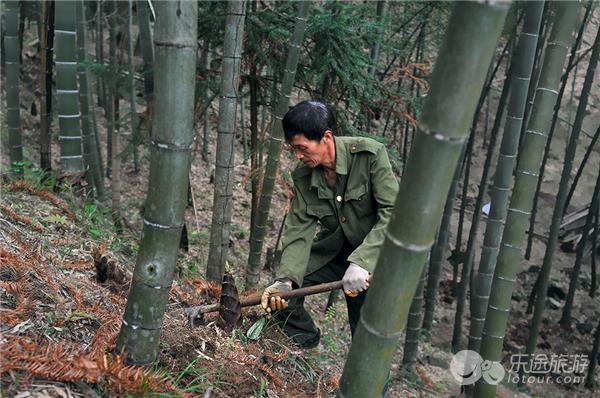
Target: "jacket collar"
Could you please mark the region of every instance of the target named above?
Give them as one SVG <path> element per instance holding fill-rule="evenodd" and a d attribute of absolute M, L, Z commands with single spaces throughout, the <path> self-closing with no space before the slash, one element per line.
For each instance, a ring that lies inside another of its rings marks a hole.
<path fill-rule="evenodd" d="M 347 175 L 348 171 L 348 152 L 346 147 L 340 138 L 334 136 L 335 148 L 335 154 L 336 158 L 335 163 L 335 168 L 336 174 L 343 175 Z M 324 199 L 332 197 L 333 193 L 326 184 L 323 169 L 322 167 L 317 167 L 312 169 L 311 180 L 310 186 L 317 189 L 319 197 Z"/>

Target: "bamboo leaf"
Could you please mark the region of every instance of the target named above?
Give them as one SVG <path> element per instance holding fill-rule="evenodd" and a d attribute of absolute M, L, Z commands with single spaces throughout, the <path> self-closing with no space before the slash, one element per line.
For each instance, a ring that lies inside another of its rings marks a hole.
<path fill-rule="evenodd" d="M 264 327 L 266 322 L 266 318 L 262 317 L 251 326 L 248 330 L 246 334 L 246 338 L 253 340 L 257 340 L 261 333 Z"/>

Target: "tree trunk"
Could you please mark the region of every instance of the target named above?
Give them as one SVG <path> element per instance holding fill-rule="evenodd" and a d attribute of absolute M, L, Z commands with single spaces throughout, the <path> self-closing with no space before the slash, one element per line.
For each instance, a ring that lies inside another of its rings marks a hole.
<path fill-rule="evenodd" d="M 55 25 L 56 47 L 55 53 L 56 73 L 56 87 L 58 104 L 59 134 L 59 140 L 61 153 L 60 162 L 62 171 L 69 173 L 77 173 L 83 171 L 82 152 L 82 138 L 80 128 L 80 118 L 78 98 L 77 69 L 76 52 L 77 54 L 75 1 L 60 1 L 55 3 Z"/>
<path fill-rule="evenodd" d="M 104 49 L 103 45 L 104 29 L 104 25 L 103 10 L 104 0 L 97 0 L 96 23 L 96 36 L 95 40 L 96 56 L 96 63 L 100 65 L 104 65 L 104 60 L 103 53 Z M 104 77 L 99 73 L 97 76 L 97 91 L 98 95 L 97 104 L 103 108 L 106 114 L 106 89 Z"/>
<path fill-rule="evenodd" d="M 398 196 L 377 263 L 370 289 L 365 301 L 340 382 L 340 397 L 372 397 L 379 396 L 389 371 L 392 358 L 423 268 L 442 214 L 444 192 L 448 192 L 452 177 L 468 132 L 471 119 L 509 7 L 507 3 L 481 3 L 456 2 L 432 76 L 430 92 L 426 98 L 419 127 L 400 186 Z"/>
<path fill-rule="evenodd" d="M 203 122 L 202 158 L 206 163 L 208 160 L 208 152 L 209 140 L 210 126 L 209 111 L 210 107 L 209 94 L 210 87 L 209 83 L 210 57 L 210 48 L 209 41 L 205 39 L 202 51 L 202 56 L 203 64 L 201 67 L 204 75 L 203 88 L 204 117 Z"/>
<path fill-rule="evenodd" d="M 279 99 L 273 113 L 269 149 L 259 202 L 257 218 L 253 231 L 250 247 L 246 283 L 246 288 L 255 288 L 259 282 L 262 249 L 267 230 L 267 222 L 281 154 L 284 137 L 283 128 L 281 121 L 287 111 L 295 77 L 303 38 L 306 27 L 308 11 L 311 2 L 298 2 L 299 7 L 295 25 L 291 38 L 281 90 Z"/>
<path fill-rule="evenodd" d="M 81 0 L 77 0 L 76 4 L 77 20 L 78 59 L 80 66 L 78 70 L 79 86 L 79 97 L 81 113 L 81 125 L 83 141 L 83 158 L 87 171 L 86 178 L 89 188 L 94 188 L 96 197 L 100 199 L 104 197 L 103 176 L 100 167 L 100 161 L 95 136 L 95 128 L 92 124 L 92 119 L 90 114 L 94 112 L 90 107 L 90 93 L 90 88 L 88 70 L 85 66 L 87 54 L 86 53 L 86 24 L 84 4 Z"/>
<path fill-rule="evenodd" d="M 556 102 L 557 92 L 566 56 L 573 41 L 571 37 L 578 18 L 579 4 L 570 2 L 556 2 L 556 14 L 562 16 L 553 26 L 547 47 L 530 119 L 523 140 L 522 153 L 517 165 L 514 189 L 511 198 L 503 237 L 492 284 L 484 326 L 481 353 L 484 360 L 500 362 L 505 331 L 509 313 L 512 293 L 522 257 L 522 248 L 536 183 L 544 147 L 551 122 L 551 112 Z M 483 378 L 476 383 L 475 395 L 483 398 L 495 396 L 497 385 L 487 384 Z"/>
<path fill-rule="evenodd" d="M 194 85 L 189 83 L 195 79 L 197 28 L 197 4 L 193 2 L 155 2 L 157 19 L 155 33 L 156 59 L 156 109 L 150 149 L 150 171 L 142 237 L 122 325 L 116 344 L 117 352 L 125 351 L 128 363 L 147 364 L 155 359 L 159 345 L 160 331 L 174 273 L 181 231 L 184 221 L 184 211 L 187 201 L 188 176 L 193 142 Z"/>
<path fill-rule="evenodd" d="M 409 311 L 407 320 L 406 331 L 402 363 L 404 370 L 409 373 L 414 373 L 417 359 L 419 339 L 421 332 L 421 326 L 423 318 L 423 294 L 426 277 L 426 267 L 423 267 L 422 274 L 417 286 Z"/>
<path fill-rule="evenodd" d="M 376 80 L 377 66 L 379 61 L 380 53 L 380 49 L 382 38 L 385 32 L 383 28 L 379 28 L 377 36 L 370 53 L 371 61 L 371 65 L 369 68 L 369 74 L 373 76 Z M 387 0 L 377 0 L 377 19 L 376 23 L 383 25 L 387 17 L 388 9 L 389 4 Z M 371 118 L 372 116 L 370 110 L 364 114 L 365 120 L 365 132 L 369 133 L 371 126 Z"/>
<path fill-rule="evenodd" d="M 591 141 L 587 148 L 583 158 L 578 168 L 575 176 L 572 183 L 568 194 L 565 203 L 563 210 L 563 217 L 566 213 L 569 205 L 577 185 L 580 178 L 590 156 L 594 149 L 600 135 L 600 126 L 599 126 L 591 140 Z"/>
<path fill-rule="evenodd" d="M 115 115 L 113 95 L 113 82 L 116 81 L 117 76 L 113 59 L 116 59 L 116 32 L 112 22 L 116 9 L 114 0 L 107 0 L 107 6 L 109 38 L 109 58 L 107 75 L 105 89 L 104 105 L 106 114 L 107 124 L 107 138 L 106 145 L 107 159 L 106 172 L 107 177 L 112 178 L 113 154 L 113 144 L 112 144 L 115 127 Z M 111 183 L 111 191 L 112 189 L 112 181 Z"/>
<path fill-rule="evenodd" d="M 219 110 L 219 115 L 214 186 L 214 196 L 211 231 L 210 245 L 207 266 L 207 279 L 220 282 L 224 272 L 228 253 L 232 206 L 234 177 L 233 172 L 235 152 L 235 132 L 241 57 L 244 32 L 244 24 L 246 0 L 229 2 L 224 41 L 222 72 L 221 95 Z"/>
<path fill-rule="evenodd" d="M 470 310 L 471 312 L 469 340 L 469 349 L 479 352 L 487 305 L 504 223 L 507 214 L 508 200 L 512 184 L 513 173 L 527 98 L 528 89 L 533 67 L 535 51 L 544 3 L 540 2 L 529 2 L 526 6 L 523 28 L 515 54 L 511 62 L 511 89 L 503 135 L 491 193 L 491 205 L 486 226 L 479 268 L 473 279 L 473 290 L 471 294 Z"/>
<path fill-rule="evenodd" d="M 582 236 L 577 248 L 575 263 L 570 276 L 570 281 L 568 293 L 566 298 L 560 323 L 567 328 L 571 325 L 572 317 L 572 309 L 580 271 L 585 250 L 588 244 L 589 237 L 589 233 L 593 225 L 593 221 L 596 217 L 599 209 L 598 204 L 598 197 L 600 189 L 600 168 L 599 170 L 597 180 L 591 202 L 582 232 Z"/>
<path fill-rule="evenodd" d="M 154 92 L 154 76 L 153 72 L 154 56 L 153 36 L 150 24 L 150 15 L 148 1 L 146 0 L 138 0 L 136 3 L 136 7 L 138 22 L 140 33 L 140 44 L 142 56 L 142 64 L 144 80 L 144 88 L 146 104 L 148 106 L 152 106 Z"/>
<path fill-rule="evenodd" d="M 569 74 L 575 63 L 576 54 L 582 40 L 587 19 L 590 13 L 592 3 L 589 3 L 574 44 L 573 44 L 569 58 L 568 65 L 562 76 L 561 85 L 554 110 L 552 122 L 540 168 L 535 194 L 533 201 L 532 214 L 529 221 L 529 226 L 526 251 L 525 252 L 525 258 L 529 260 L 533 242 L 535 223 L 537 216 L 538 200 L 542 182 L 544 176 L 546 163 L 550 152 L 550 148 L 561 105 L 562 100 L 567 83 Z M 575 81 L 576 76 L 572 77 Z"/>
<path fill-rule="evenodd" d="M 585 383 L 585 387 L 592 389 L 596 386 L 595 376 L 595 372 L 598 362 L 600 347 L 600 322 L 599 322 L 594 336 L 594 340 L 592 349 L 590 354 L 588 371 Z"/>
<path fill-rule="evenodd" d="M 109 60 L 109 90 L 107 105 L 109 110 L 108 115 L 109 122 L 108 135 L 111 137 L 110 142 L 110 154 L 108 158 L 110 162 L 111 176 L 111 190 L 112 194 L 111 198 L 112 216 L 115 225 L 118 231 L 121 225 L 120 220 L 121 170 L 120 146 L 119 125 L 119 96 L 117 84 L 118 76 L 118 69 L 116 53 L 117 42 L 117 16 L 118 4 L 116 0 L 112 0 L 111 3 L 109 18 L 109 39 L 110 43 Z"/>
<path fill-rule="evenodd" d="M 464 145 L 455 170 L 453 177 L 446 199 L 440 227 L 430 259 L 428 277 L 426 288 L 425 312 L 422 330 L 423 335 L 429 335 L 432 327 L 437 302 L 436 298 L 441 276 L 445 254 L 450 234 L 450 227 L 460 175 L 462 169 L 461 160 L 466 149 L 466 145 Z"/>
<path fill-rule="evenodd" d="M 545 305 L 549 280 L 553 263 L 553 259 L 562 220 L 563 209 L 568 191 L 573 161 L 575 155 L 579 137 L 588 102 L 588 98 L 591 90 L 598 61 L 600 54 L 600 28 L 594 41 L 592 54 L 590 58 L 583 86 L 581 92 L 579 103 L 573 126 L 565 152 L 564 163 L 554 209 L 542 267 L 538 277 L 540 281 L 536 295 L 535 308 L 529 332 L 529 338 L 526 352 L 531 355 L 535 352 L 539 330 Z M 592 207 L 589 211 L 593 212 Z"/>
<path fill-rule="evenodd" d="M 493 128 L 491 134 L 478 191 L 478 195 L 475 204 L 471 222 L 471 226 L 467 243 L 465 262 L 462 267 L 460 283 L 458 287 L 457 300 L 457 305 L 454 323 L 452 343 L 452 352 L 456 353 L 461 350 L 462 322 L 467 295 L 467 291 L 470 286 L 472 268 L 475 256 L 475 245 L 478 234 L 483 202 L 483 200 L 487 192 L 489 175 L 492 160 L 495 155 L 495 151 L 498 134 L 506 105 L 511 82 L 510 77 L 511 72 L 509 67 L 506 73 Z"/>
<path fill-rule="evenodd" d="M 130 145 L 132 145 L 134 169 L 135 173 L 139 173 L 138 144 L 140 141 L 140 134 L 138 128 L 138 122 L 136 106 L 135 81 L 135 69 L 133 55 L 133 34 L 132 30 L 133 22 L 133 0 L 128 0 L 128 54 L 129 72 L 130 104 L 130 118 L 131 132 Z"/>
<path fill-rule="evenodd" d="M 19 1 L 6 1 L 5 5 L 6 9 L 5 13 L 6 33 L 4 37 L 4 44 L 6 51 L 6 76 L 5 80 L 6 86 L 6 116 L 8 131 L 8 136 L 9 156 L 12 174 L 17 178 L 23 178 L 23 157 L 21 127 L 19 82 L 20 78 L 20 55 L 21 51 L 18 37 L 19 5 Z"/>
<path fill-rule="evenodd" d="M 40 96 L 41 100 L 40 107 L 40 137 L 39 141 L 40 149 L 40 168 L 46 172 L 50 172 L 52 168 L 51 155 L 51 133 L 52 111 L 52 86 L 53 64 L 54 30 L 54 1 L 40 2 L 42 10 L 42 26 L 40 30 L 40 44 L 41 48 L 40 59 Z"/>

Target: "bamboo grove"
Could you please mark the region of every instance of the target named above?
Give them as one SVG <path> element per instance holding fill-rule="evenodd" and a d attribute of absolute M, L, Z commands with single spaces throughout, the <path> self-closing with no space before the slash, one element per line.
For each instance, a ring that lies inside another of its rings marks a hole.
<path fill-rule="evenodd" d="M 493 398 L 500 388 L 524 389 L 529 371 L 520 369 L 518 383 L 510 381 L 511 355 L 582 354 L 590 360 L 578 389 L 596 391 L 600 340 L 600 305 L 597 299 L 600 209 L 600 84 L 597 67 L 600 51 L 600 7 L 591 1 L 485 2 L 300 1 L 268 2 L 237 0 L 227 2 L 73 0 L 65 1 L 5 1 L 0 4 L 2 15 L 2 179 L 7 182 L 38 176 L 42 186 L 70 192 L 104 210 L 116 234 L 134 231 L 138 240 L 131 264 L 131 281 L 114 353 L 125 353 L 128 364 L 149 365 L 160 356 L 161 331 L 174 281 L 196 278 L 216 284 L 232 273 L 243 290 L 261 289 L 272 282 L 281 257 L 281 237 L 292 197 L 293 156 L 286 152 L 282 119 L 291 105 L 306 99 L 323 101 L 335 109 L 339 135 L 369 137 L 385 144 L 400 188 L 355 334 L 349 344 L 337 390 L 338 397 L 378 397 L 392 380 L 418 383 L 424 350 L 441 341 L 450 355 L 471 349 L 486 363 L 500 363 L 509 376 L 493 384 L 484 376 L 466 386 L 465 395 Z M 580 333 L 578 352 L 557 352 L 549 336 Z M 142 194 L 132 198 L 130 183 L 143 180 Z M 182 261 L 189 246 L 196 246 L 194 261 Z M 326 307 L 335 307 L 336 295 L 332 293 Z M 199 182 L 200 170 L 211 178 Z"/>

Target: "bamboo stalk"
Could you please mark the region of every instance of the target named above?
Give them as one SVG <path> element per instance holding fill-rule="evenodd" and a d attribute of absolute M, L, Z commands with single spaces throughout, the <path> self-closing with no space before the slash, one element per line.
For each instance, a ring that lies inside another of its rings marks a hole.
<path fill-rule="evenodd" d="M 236 122 L 238 89 L 244 28 L 246 0 L 229 2 L 226 21 L 223 55 L 221 93 L 215 166 L 214 195 L 209 252 L 206 273 L 207 279 L 221 282 L 228 254 L 232 206 L 234 177 L 233 172 L 235 153 L 235 128 Z"/>
<path fill-rule="evenodd" d="M 522 245 L 531 210 L 531 206 L 544 147 L 551 122 L 551 111 L 555 104 L 561 76 L 567 53 L 573 41 L 572 36 L 579 10 L 579 4 L 569 2 L 555 3 L 557 15 L 563 16 L 553 25 L 548 43 L 530 119 L 523 141 L 522 152 L 517 165 L 515 183 L 509 206 L 507 218 L 493 279 L 484 326 L 481 353 L 484 360 L 499 362 L 502 358 L 502 349 L 505 331 L 509 313 L 512 293 L 522 257 Z M 495 397 L 497 385 L 488 383 L 482 378 L 476 384 L 475 395 L 482 398 Z"/>
<path fill-rule="evenodd" d="M 567 196 L 573 161 L 576 151 L 581 128 L 586 111 L 589 96 L 593 82 L 597 65 L 600 55 L 600 28 L 597 33 L 582 90 L 573 128 L 565 151 L 564 162 L 558 191 L 543 262 L 541 271 L 538 276 L 540 282 L 536 296 L 535 308 L 530 327 L 526 353 L 532 355 L 535 351 L 545 304 L 550 275 L 552 269 L 554 252 L 557 244 L 565 201 Z"/>
<path fill-rule="evenodd" d="M 486 226 L 479 267 L 473 278 L 473 289 L 471 296 L 470 309 L 471 313 L 469 339 L 468 346 L 470 350 L 480 351 L 481 338 L 492 281 L 504 223 L 507 215 L 508 202 L 512 186 L 513 172 L 517 154 L 520 134 L 524 116 L 529 84 L 533 70 L 535 50 L 544 6 L 542 2 L 529 2 L 526 6 L 524 23 L 515 54 L 511 62 L 511 89 L 503 135 L 496 167 L 493 186 L 490 193 L 491 199 L 491 205 Z"/>
<path fill-rule="evenodd" d="M 80 128 L 80 116 L 78 99 L 77 70 L 77 58 L 75 1 L 57 1 L 55 5 L 55 33 L 56 41 L 55 52 L 56 74 L 57 105 L 59 125 L 60 161 L 61 169 L 67 173 L 77 173 L 83 171 L 82 146 L 82 138 Z"/>
<path fill-rule="evenodd" d="M 379 396 L 388 374 L 398 339 L 407 319 L 408 311 L 438 226 L 444 204 L 443 193 L 448 192 L 452 175 L 458 161 L 485 77 L 509 7 L 507 3 L 487 3 L 457 2 L 454 8 L 432 76 L 430 90 L 425 102 L 420 123 L 401 184 L 392 216 L 373 276 L 370 290 L 365 301 L 340 382 L 339 397 L 372 397 Z"/>
<path fill-rule="evenodd" d="M 267 230 L 267 224 L 281 153 L 283 141 L 283 133 L 282 118 L 287 111 L 294 81 L 304 33 L 307 21 L 309 2 L 300 2 L 294 30 L 290 42 L 290 48 L 288 53 L 280 97 L 273 111 L 269 148 L 258 208 L 258 213 L 251 240 L 246 279 L 247 288 L 253 288 L 257 286 L 259 281 L 260 263 L 264 240 Z"/>
<path fill-rule="evenodd" d="M 184 211 L 187 201 L 188 178 L 193 140 L 194 85 L 189 84 L 195 77 L 197 37 L 197 4 L 193 2 L 156 2 L 156 12 L 157 18 L 155 34 L 156 58 L 155 114 L 150 151 L 150 171 L 141 242 L 121 328 L 116 344 L 116 352 L 125 351 L 128 363 L 147 364 L 154 360 L 158 351 L 161 326 L 174 274 L 181 231 L 184 221 Z"/>

